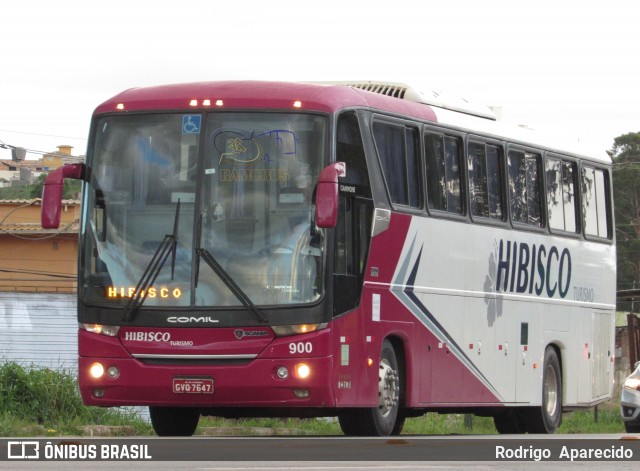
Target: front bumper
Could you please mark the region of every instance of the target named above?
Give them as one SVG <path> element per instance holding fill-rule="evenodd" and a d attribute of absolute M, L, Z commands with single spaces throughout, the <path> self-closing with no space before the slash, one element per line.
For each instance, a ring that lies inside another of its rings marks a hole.
<path fill-rule="evenodd" d="M 640 424 L 640 391 L 630 389 L 623 387 L 621 397 L 621 417 L 624 422 L 629 423 L 635 423 Z"/>
<path fill-rule="evenodd" d="M 104 357 L 79 357 L 79 377 L 80 391 L 85 404 L 95 406 L 114 406 L 135 405 L 213 407 L 335 407 L 335 398 L 331 386 L 332 356 L 311 358 L 255 359 L 243 365 L 151 364 L 134 358 Z M 204 378 L 213 380 L 213 393 L 187 393 L 174 391 L 174 378 Z M 99 378 L 93 378 L 89 372 L 94 363 L 100 363 L 105 371 L 111 367 L 117 368 L 117 377 L 109 378 L 106 374 Z M 311 369 L 308 378 L 298 378 L 294 373 L 296 365 L 305 363 Z M 289 376 L 283 379 L 276 374 L 279 367 L 287 367 Z"/>

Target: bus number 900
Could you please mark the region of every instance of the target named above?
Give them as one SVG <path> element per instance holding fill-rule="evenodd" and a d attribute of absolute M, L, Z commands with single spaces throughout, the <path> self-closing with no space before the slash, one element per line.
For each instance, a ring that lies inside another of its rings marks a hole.
<path fill-rule="evenodd" d="M 306 353 L 308 354 L 312 352 L 313 348 L 312 343 L 310 342 L 299 342 L 297 343 L 290 343 L 289 346 L 290 354 L 302 354 Z"/>

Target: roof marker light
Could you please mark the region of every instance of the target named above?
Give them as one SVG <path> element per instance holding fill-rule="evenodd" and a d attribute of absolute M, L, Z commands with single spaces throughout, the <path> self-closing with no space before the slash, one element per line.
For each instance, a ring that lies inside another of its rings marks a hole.
<path fill-rule="evenodd" d="M 116 105 L 116 109 L 120 110 L 124 110 L 124 108 L 125 108 L 123 103 L 119 103 Z"/>
<path fill-rule="evenodd" d="M 223 100 L 219 99 L 217 101 L 216 99 L 215 105 L 220 107 L 224 105 Z"/>
<path fill-rule="evenodd" d="M 204 101 L 203 99 L 202 105 L 205 106 L 211 106 L 211 100 L 207 99 L 205 99 Z"/>
<path fill-rule="evenodd" d="M 298 100 L 294 101 L 293 106 L 293 107 L 297 108 L 301 108 L 302 106 L 302 105 L 301 101 Z"/>
<path fill-rule="evenodd" d="M 198 106 L 198 101 L 196 99 L 192 99 L 190 102 L 190 106 L 194 107 Z"/>

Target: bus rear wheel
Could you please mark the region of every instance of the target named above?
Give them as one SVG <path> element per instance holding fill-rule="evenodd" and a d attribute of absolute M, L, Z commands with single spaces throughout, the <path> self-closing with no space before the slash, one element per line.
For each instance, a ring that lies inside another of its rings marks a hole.
<path fill-rule="evenodd" d="M 197 409 L 185 407 L 164 407 L 150 406 L 149 410 L 151 422 L 154 430 L 158 436 L 192 436 L 196 429 L 198 424 L 200 415 Z"/>
<path fill-rule="evenodd" d="M 378 407 L 359 409 L 353 409 L 339 415 L 339 423 L 344 434 L 351 436 L 386 436 L 400 433 L 404 424 L 404 415 L 400 413 L 400 404 L 402 379 L 395 350 L 389 341 L 385 340 L 382 346 L 380 362 L 378 372 Z"/>
<path fill-rule="evenodd" d="M 528 409 L 526 416 L 526 431 L 530 433 L 545 434 L 552 434 L 560 426 L 562 419 L 562 377 L 560 363 L 555 349 L 551 347 L 547 347 L 544 358 L 542 393 L 542 403 L 540 407 L 535 407 Z"/>

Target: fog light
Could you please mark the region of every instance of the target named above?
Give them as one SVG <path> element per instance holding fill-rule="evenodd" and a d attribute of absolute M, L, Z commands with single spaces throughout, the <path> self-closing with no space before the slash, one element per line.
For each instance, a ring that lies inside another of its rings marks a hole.
<path fill-rule="evenodd" d="M 295 364 L 295 373 L 297 378 L 304 379 L 308 378 L 310 375 L 310 370 L 309 366 L 303 363 L 299 364 Z"/>
<path fill-rule="evenodd" d="M 118 378 L 120 373 L 118 368 L 114 366 L 110 366 L 107 370 L 106 373 L 107 377 L 111 379 L 115 379 Z"/>
<path fill-rule="evenodd" d="M 295 397 L 301 399 L 310 397 L 309 396 L 309 391 L 305 389 L 294 389 L 294 392 L 293 390 Z"/>
<path fill-rule="evenodd" d="M 104 374 L 104 366 L 99 363 L 95 363 L 91 365 L 89 369 L 89 373 L 93 378 L 97 379 L 101 378 Z"/>
<path fill-rule="evenodd" d="M 286 367 L 282 366 L 278 368 L 276 372 L 277 377 L 281 379 L 286 379 L 289 375 L 288 369 Z"/>
<path fill-rule="evenodd" d="M 105 397 L 104 396 L 104 390 L 102 389 L 94 389 L 93 393 L 94 397 L 99 398 Z"/>

